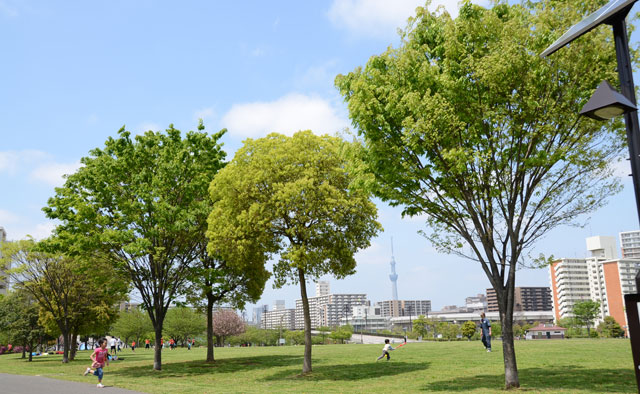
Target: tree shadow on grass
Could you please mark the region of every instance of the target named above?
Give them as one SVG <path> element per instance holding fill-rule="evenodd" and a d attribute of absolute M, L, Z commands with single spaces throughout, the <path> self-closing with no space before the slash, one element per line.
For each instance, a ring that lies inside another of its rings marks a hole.
<path fill-rule="evenodd" d="M 154 371 L 152 361 L 149 365 L 125 367 L 117 370 L 113 370 L 110 374 L 126 377 L 136 377 L 151 373 L 156 377 L 161 378 L 166 378 L 201 375 L 216 373 L 227 373 L 242 372 L 286 366 L 297 365 L 302 365 L 303 357 L 299 356 L 277 355 L 275 356 L 264 356 L 237 358 L 226 358 L 218 360 L 212 363 L 208 363 L 203 360 L 180 362 L 162 362 L 162 371 Z"/>
<path fill-rule="evenodd" d="M 599 393 L 614 392 L 636 392 L 634 373 L 632 369 L 591 369 L 574 366 L 550 366 L 546 368 L 531 368 L 519 369 L 518 373 L 521 386 L 521 390 L 580 390 L 588 390 Z M 498 390 L 504 386 L 504 374 L 497 375 L 477 375 L 433 382 L 423 387 L 422 391 L 465 392 L 473 389 L 482 388 Z"/>
<path fill-rule="evenodd" d="M 374 363 L 323 365 L 313 366 L 311 374 L 302 375 L 302 362 L 297 368 L 284 370 L 262 379 L 264 381 L 270 381 L 296 379 L 301 379 L 315 381 L 325 380 L 336 381 L 351 381 L 369 379 L 388 376 L 392 376 L 415 371 L 428 369 L 430 362 L 411 363 L 407 362 L 396 362 L 388 363 L 386 362 Z"/>

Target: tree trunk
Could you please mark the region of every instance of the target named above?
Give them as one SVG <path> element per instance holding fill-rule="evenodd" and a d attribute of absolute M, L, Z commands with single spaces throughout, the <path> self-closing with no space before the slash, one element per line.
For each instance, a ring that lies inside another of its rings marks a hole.
<path fill-rule="evenodd" d="M 520 386 L 519 382 L 516 359 L 514 343 L 514 339 L 512 323 L 512 315 L 510 318 L 505 316 L 505 318 L 502 322 L 501 326 L 502 328 L 502 332 L 503 354 L 505 370 L 505 389 L 517 388 Z"/>
<path fill-rule="evenodd" d="M 63 338 L 63 358 L 62 363 L 67 363 L 70 361 L 69 356 L 70 345 L 71 337 L 71 333 L 67 330 L 66 329 L 62 332 Z"/>
<path fill-rule="evenodd" d="M 32 340 L 29 344 L 29 357 L 28 361 L 31 362 L 32 360 L 33 346 L 33 342 Z"/>
<path fill-rule="evenodd" d="M 70 355 L 69 360 L 72 361 L 75 359 L 77 344 L 77 334 L 74 332 L 72 332 L 71 335 L 70 351 Z"/>
<path fill-rule="evenodd" d="M 307 295 L 305 278 L 304 273 L 302 269 L 298 269 L 298 273 L 303 307 L 304 317 L 304 329 L 305 345 L 303 367 L 302 374 L 310 373 L 312 370 L 311 354 L 312 350 L 311 325 L 309 306 Z"/>
<path fill-rule="evenodd" d="M 520 388 L 515 352 L 513 330 L 513 313 L 515 286 L 515 270 L 512 266 L 509 270 L 508 279 L 505 288 L 501 288 L 495 289 L 498 300 L 502 332 L 503 356 L 505 372 L 505 389 Z"/>
<path fill-rule="evenodd" d="M 26 342 L 23 342 L 22 350 L 22 354 L 21 358 L 23 359 L 26 358 L 26 350 L 27 346 Z"/>
<path fill-rule="evenodd" d="M 155 339 L 154 360 L 154 364 L 153 369 L 159 371 L 161 370 L 162 348 L 161 339 L 162 341 L 162 324 L 158 324 L 155 328 Z"/>
<path fill-rule="evenodd" d="M 207 313 L 207 353 L 206 362 L 215 362 L 214 355 L 214 350 L 213 327 L 213 301 L 212 297 L 207 296 L 207 305 L 206 309 Z"/>

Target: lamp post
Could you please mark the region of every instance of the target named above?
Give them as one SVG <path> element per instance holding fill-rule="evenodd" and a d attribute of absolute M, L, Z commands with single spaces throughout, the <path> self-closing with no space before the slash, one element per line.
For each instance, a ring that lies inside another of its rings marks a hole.
<path fill-rule="evenodd" d="M 626 17 L 637 0 L 611 0 L 610 2 L 572 27 L 562 36 L 542 53 L 542 57 L 548 56 L 601 24 L 608 24 L 612 26 L 615 44 L 619 78 L 622 95 L 615 92 L 608 83 L 602 83 L 580 113 L 584 115 L 598 119 L 609 119 L 619 115 L 624 114 L 637 212 L 640 220 L 640 129 L 637 112 L 635 90 L 629 51 Z M 640 393 L 640 322 L 637 305 L 640 301 L 640 294 L 626 294 L 625 299 L 625 307 L 637 386 Z M 640 291 L 640 271 L 636 276 L 637 291 Z"/>

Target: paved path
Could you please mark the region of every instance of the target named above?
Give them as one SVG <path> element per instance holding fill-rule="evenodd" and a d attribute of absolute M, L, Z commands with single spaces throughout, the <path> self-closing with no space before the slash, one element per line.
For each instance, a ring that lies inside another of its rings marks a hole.
<path fill-rule="evenodd" d="M 95 383 L 83 383 L 52 379 L 38 376 L 29 376 L 5 374 L 0 373 L 0 392 L 4 394 L 31 394 L 36 393 L 59 394 L 80 394 L 98 392 L 102 392 L 110 394 L 130 394 L 141 393 L 106 385 L 104 388 L 97 388 Z"/>

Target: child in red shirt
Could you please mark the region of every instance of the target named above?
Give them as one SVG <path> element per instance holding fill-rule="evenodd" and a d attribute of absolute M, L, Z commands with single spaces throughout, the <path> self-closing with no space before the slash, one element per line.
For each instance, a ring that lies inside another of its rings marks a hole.
<path fill-rule="evenodd" d="M 90 368 L 89 366 L 84 373 L 85 376 L 90 373 L 98 377 L 99 380 L 97 386 L 99 389 L 104 387 L 102 384 L 103 372 L 102 368 L 109 363 L 108 357 L 107 342 L 106 338 L 103 338 L 98 341 L 99 347 L 92 353 L 90 357 L 93 362 Z"/>

